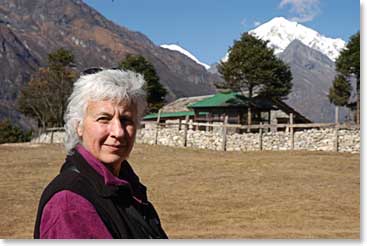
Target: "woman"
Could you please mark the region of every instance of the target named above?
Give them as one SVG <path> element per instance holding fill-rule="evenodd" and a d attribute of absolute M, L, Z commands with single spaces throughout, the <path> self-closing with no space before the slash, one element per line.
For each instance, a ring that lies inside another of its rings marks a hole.
<path fill-rule="evenodd" d="M 146 187 L 140 183 L 138 178 L 127 161 L 129 155 L 133 147 L 137 128 L 146 106 L 145 95 L 142 88 L 144 83 L 143 77 L 131 71 L 115 70 L 103 70 L 96 73 L 81 76 L 75 83 L 65 115 L 65 127 L 66 135 L 65 146 L 68 154 L 59 174 L 46 188 L 41 197 L 37 215 L 34 233 L 34 238 L 132 238 L 168 238 L 160 225 L 159 217 L 151 203 L 147 200 Z"/>

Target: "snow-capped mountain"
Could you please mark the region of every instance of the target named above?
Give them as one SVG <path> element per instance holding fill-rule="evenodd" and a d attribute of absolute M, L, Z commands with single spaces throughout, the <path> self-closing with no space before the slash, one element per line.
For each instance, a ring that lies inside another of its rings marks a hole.
<path fill-rule="evenodd" d="M 292 91 L 288 96 L 286 103 L 299 112 L 314 122 L 334 122 L 334 105 L 331 104 L 327 96 L 329 89 L 336 74 L 335 69 L 335 59 L 339 56 L 340 52 L 346 45 L 344 41 L 340 39 L 333 39 L 324 36 L 314 30 L 299 24 L 296 22 L 289 21 L 282 17 L 277 17 L 248 32 L 261 39 L 269 41 L 268 45 L 273 48 L 278 57 L 284 62 L 289 65 L 292 73 L 293 83 Z M 347 115 L 347 110 L 344 108 L 339 111 L 341 119 Z M 224 62 L 228 60 L 229 52 L 222 59 Z"/>
<path fill-rule="evenodd" d="M 263 40 L 267 40 L 269 41 L 268 45 L 274 49 L 275 54 L 283 52 L 288 45 L 294 40 L 297 39 L 309 47 L 317 50 L 329 57 L 333 62 L 339 55 L 341 50 L 345 47 L 346 43 L 342 39 L 338 38 L 335 39 L 326 37 L 314 30 L 292 21 L 287 20 L 283 17 L 276 17 L 265 23 L 253 30 L 249 31 L 249 33 Z"/>
<path fill-rule="evenodd" d="M 210 67 L 210 66 L 206 64 L 201 62 L 193 55 L 188 51 L 178 45 L 174 44 L 161 44 L 160 47 L 171 50 L 180 52 L 181 53 L 185 55 L 197 63 L 203 66 L 207 69 L 211 68 Z"/>

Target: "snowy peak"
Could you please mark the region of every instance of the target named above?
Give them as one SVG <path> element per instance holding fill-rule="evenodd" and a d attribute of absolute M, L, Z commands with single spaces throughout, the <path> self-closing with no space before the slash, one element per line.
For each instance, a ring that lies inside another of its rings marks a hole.
<path fill-rule="evenodd" d="M 201 62 L 193 55 L 188 51 L 178 45 L 174 44 L 162 44 L 164 45 L 160 45 L 160 47 L 174 51 L 180 52 L 181 53 L 185 55 L 200 65 L 204 66 L 206 70 L 210 68 L 210 66 L 206 64 Z"/>
<path fill-rule="evenodd" d="M 310 28 L 304 26 L 296 22 L 290 21 L 282 17 L 276 17 L 271 20 L 252 30 L 249 33 L 263 40 L 269 41 L 268 46 L 274 48 L 275 54 L 281 53 L 293 40 L 297 39 L 309 47 L 317 50 L 329 57 L 334 62 L 339 55 L 341 50 L 345 47 L 346 42 L 339 38 L 335 39 L 326 37 L 322 35 L 316 31 Z"/>

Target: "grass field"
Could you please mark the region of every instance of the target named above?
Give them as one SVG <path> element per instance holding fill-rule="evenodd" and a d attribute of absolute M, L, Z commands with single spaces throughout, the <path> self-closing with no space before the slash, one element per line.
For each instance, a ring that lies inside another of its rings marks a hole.
<path fill-rule="evenodd" d="M 315 152 L 222 152 L 144 145 L 136 145 L 130 159 L 132 165 L 144 184 L 148 186 L 148 195 L 158 211 L 163 225 L 170 238 L 216 238 L 220 239 L 267 238 L 343 238 L 360 239 L 360 158 L 358 154 Z M 66 154 L 62 145 L 0 144 L 0 238 L 32 238 L 35 215 L 40 195 L 47 183 L 57 174 Z"/>

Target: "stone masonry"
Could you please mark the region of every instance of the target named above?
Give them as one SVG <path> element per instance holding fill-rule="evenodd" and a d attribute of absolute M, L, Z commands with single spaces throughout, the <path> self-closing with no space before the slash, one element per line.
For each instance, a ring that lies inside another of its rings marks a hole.
<path fill-rule="evenodd" d="M 312 129 L 294 132 L 294 150 L 325 151 L 334 151 L 335 137 L 335 129 L 331 128 L 326 128 L 322 129 Z M 223 143 L 222 128 L 216 126 L 213 131 L 201 131 L 190 129 L 187 130 L 187 147 L 203 149 L 219 150 L 223 150 Z M 240 134 L 229 131 L 227 135 L 226 151 L 255 151 L 260 150 L 260 133 L 244 133 Z M 262 134 L 262 150 L 291 150 L 291 136 L 289 132 L 285 131 L 269 131 Z M 338 129 L 338 151 L 343 152 L 360 153 L 360 129 Z M 158 132 L 157 144 L 176 147 L 184 147 L 184 130 L 178 130 L 177 127 L 160 128 Z M 136 139 L 137 143 L 155 144 L 156 129 L 154 124 L 138 130 Z M 64 138 L 64 132 L 54 132 L 53 134 L 51 132 L 43 134 L 39 137 L 31 141 L 35 143 L 51 143 L 51 138 L 53 143 L 62 143 Z"/>
<path fill-rule="evenodd" d="M 294 132 L 294 150 L 327 151 L 334 151 L 335 137 L 335 129 L 331 128 L 326 128 L 322 129 L 311 129 Z M 220 130 L 208 131 L 201 131 L 187 130 L 187 147 L 216 150 L 222 150 L 223 137 L 220 128 Z M 226 151 L 253 151 L 260 150 L 260 133 L 244 133 L 240 134 L 231 132 L 227 134 Z M 269 131 L 262 134 L 262 150 L 291 150 L 291 137 L 290 132 L 284 131 L 273 132 Z M 338 151 L 343 152 L 360 153 L 360 129 L 338 129 Z M 178 147 L 184 147 L 184 130 L 179 130 L 177 128 L 160 128 L 158 132 L 157 144 Z M 137 143 L 155 144 L 156 129 L 154 125 L 139 130 L 137 134 Z"/>

